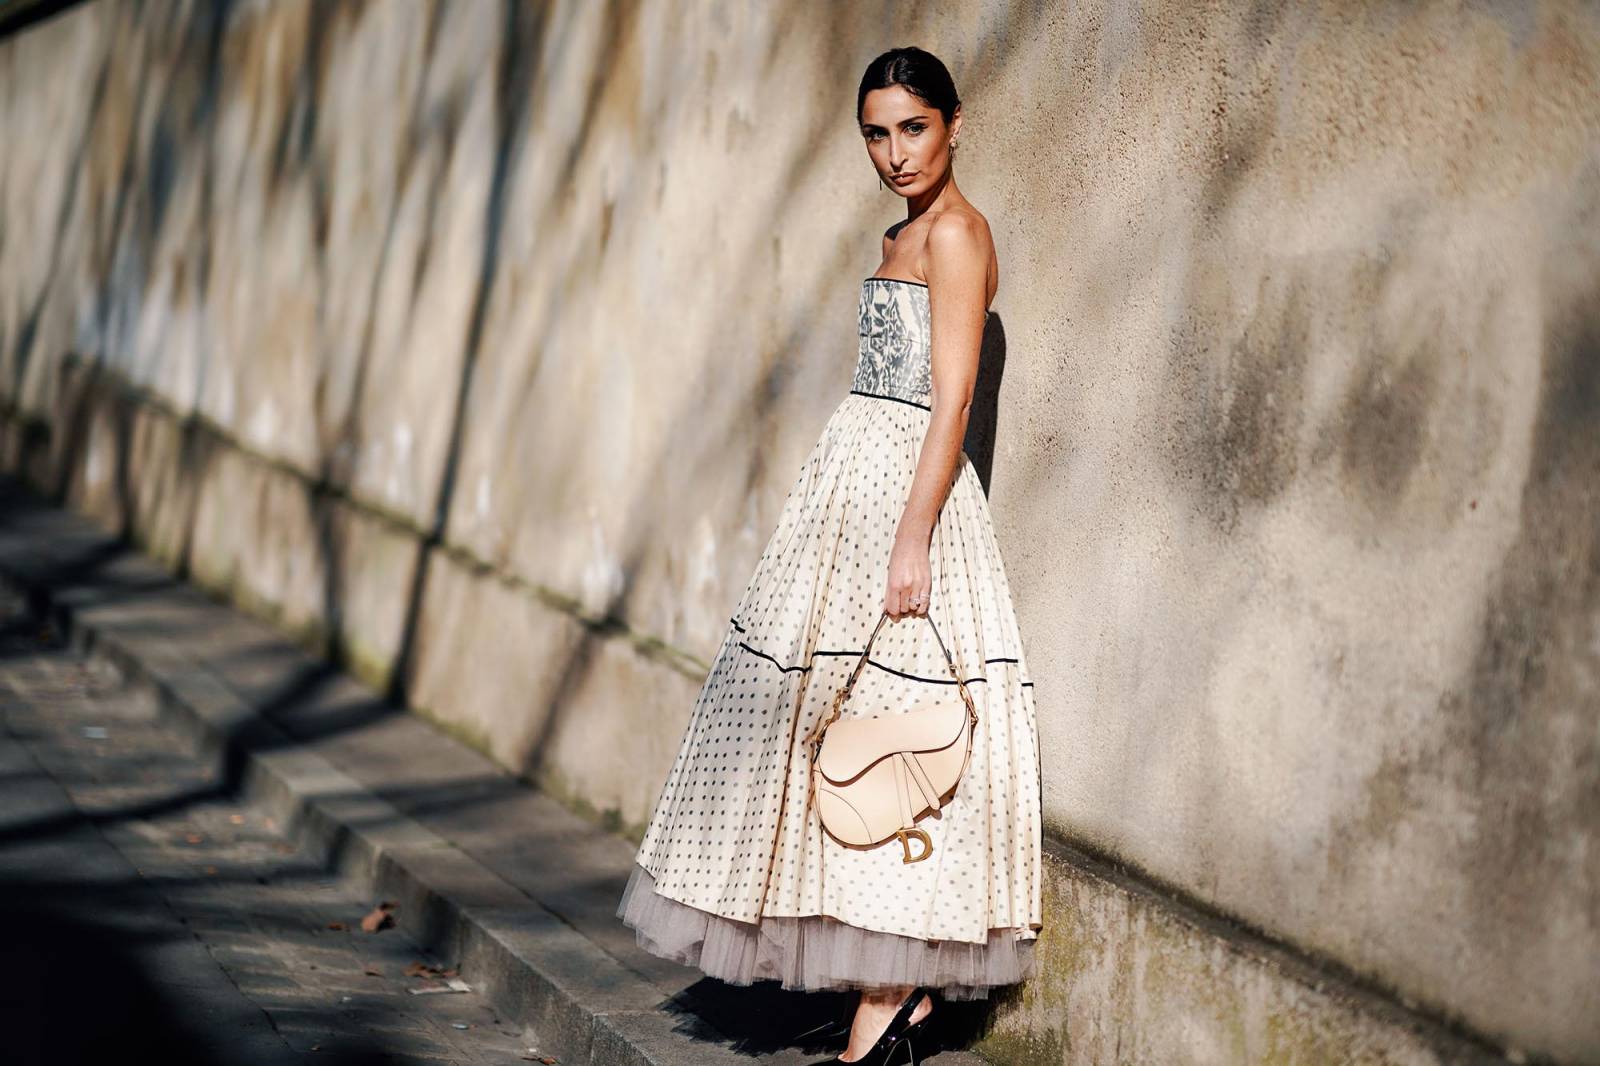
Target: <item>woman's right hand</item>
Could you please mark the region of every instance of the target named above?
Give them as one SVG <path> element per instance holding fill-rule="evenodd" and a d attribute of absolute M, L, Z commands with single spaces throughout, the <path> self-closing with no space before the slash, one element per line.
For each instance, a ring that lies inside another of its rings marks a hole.
<path fill-rule="evenodd" d="M 911 614 L 926 614 L 931 591 L 931 569 L 927 539 L 919 540 L 897 534 L 890 558 L 883 610 L 895 619 Z"/>

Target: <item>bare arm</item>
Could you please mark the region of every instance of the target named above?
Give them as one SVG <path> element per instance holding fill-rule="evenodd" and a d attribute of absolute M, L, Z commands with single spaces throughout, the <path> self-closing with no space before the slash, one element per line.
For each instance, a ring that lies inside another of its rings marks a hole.
<path fill-rule="evenodd" d="M 981 223 L 965 215 L 949 215 L 936 220 L 927 235 L 925 270 L 929 283 L 932 338 L 931 361 L 932 391 L 931 413 L 905 509 L 898 524 L 890 562 L 884 609 L 894 618 L 908 612 L 925 613 L 931 586 L 929 550 L 933 528 L 955 475 L 965 433 L 978 366 L 987 298 L 988 242 Z M 920 594 L 920 608 L 912 602 Z"/>

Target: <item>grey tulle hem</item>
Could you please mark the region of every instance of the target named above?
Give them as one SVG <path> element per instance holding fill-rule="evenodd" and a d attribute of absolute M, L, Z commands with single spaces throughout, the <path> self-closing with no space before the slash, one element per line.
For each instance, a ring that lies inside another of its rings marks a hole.
<path fill-rule="evenodd" d="M 1033 974 L 1035 937 L 1019 938 L 1013 929 L 991 929 L 986 943 L 932 941 L 860 928 L 827 916 L 765 917 L 755 924 L 720 916 L 657 894 L 651 873 L 636 863 L 616 912 L 624 924 L 634 929 L 640 946 L 655 955 L 698 968 L 708 975 L 739 986 L 762 980 L 779 980 L 785 989 L 812 991 L 911 985 L 937 989 L 949 1000 L 984 999 L 992 987 L 1020 982 Z"/>

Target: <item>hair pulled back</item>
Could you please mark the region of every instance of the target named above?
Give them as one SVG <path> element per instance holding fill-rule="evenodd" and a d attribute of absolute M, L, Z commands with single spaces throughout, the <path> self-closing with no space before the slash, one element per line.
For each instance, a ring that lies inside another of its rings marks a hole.
<path fill-rule="evenodd" d="M 867 66 L 858 88 L 857 120 L 860 124 L 866 95 L 874 90 L 899 84 L 930 106 L 940 111 L 946 123 L 950 122 L 960 101 L 952 79 L 945 65 L 934 55 L 920 48 L 910 46 L 891 49 L 874 58 Z"/>

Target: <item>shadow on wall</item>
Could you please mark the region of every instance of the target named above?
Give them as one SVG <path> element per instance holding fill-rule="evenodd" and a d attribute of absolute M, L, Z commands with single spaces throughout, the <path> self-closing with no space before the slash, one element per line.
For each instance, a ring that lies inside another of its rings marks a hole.
<path fill-rule="evenodd" d="M 0 0 L 0 38 L 19 32 L 58 13 L 79 5 L 84 0 Z"/>
<path fill-rule="evenodd" d="M 108 233 L 107 249 L 93 256 L 83 299 L 108 346 L 117 343 L 116 323 L 133 318 L 143 292 L 130 290 L 129 279 L 148 278 L 177 171 L 198 169 L 203 216 L 183 257 L 193 261 L 197 301 L 208 302 L 214 221 L 229 205 L 218 202 L 216 157 L 204 147 L 216 140 L 218 119 L 228 88 L 223 67 L 235 8 L 227 4 L 199 5 L 176 24 L 146 27 L 135 9 L 117 10 L 107 37 L 120 45 L 103 56 L 55 231 L 48 282 L 18 332 L 14 377 L 6 389 L 17 397 L 37 356 L 37 323 L 58 270 L 74 212 L 89 216 L 92 228 Z M 213 482 L 208 469 L 237 443 L 225 428 L 186 411 L 175 415 L 181 440 L 170 479 L 134 484 L 141 453 L 140 419 L 146 416 L 144 398 L 127 394 L 101 358 L 68 358 L 57 380 L 50 438 L 53 501 L 69 499 L 100 430 L 115 467 L 110 480 L 120 545 L 131 547 L 144 517 L 178 515 L 183 542 L 174 565 L 178 578 L 189 578 L 200 488 Z M 518 147 L 542 28 L 530 4 L 502 4 L 506 46 L 498 89 L 500 109 L 486 230 L 465 355 L 451 398 L 453 408 L 447 456 L 435 494 L 434 522 L 422 530 L 404 601 L 404 620 L 395 657 L 385 714 L 405 705 L 429 563 L 443 539 L 443 524 L 454 496 L 468 390 L 495 275 L 507 184 Z M 269 167 L 274 184 L 310 179 L 322 198 L 310 273 L 326 274 L 326 164 L 312 155 L 330 39 L 356 15 L 345 14 L 308 20 L 289 95 L 277 112 L 271 159 L 253 160 Z M 353 404 L 346 417 L 322 435 L 316 468 L 304 473 L 321 562 L 325 654 L 341 665 L 351 660 L 340 622 L 348 566 L 338 528 L 353 451 L 363 440 L 360 405 Z M 140 159 L 138 138 L 121 128 L 108 91 L 113 65 L 127 59 L 121 43 L 142 37 L 153 41 L 151 64 L 165 64 L 164 77 L 140 77 L 134 112 L 153 115 L 149 151 Z M 91 156 L 121 152 L 109 204 L 93 201 L 85 173 Z M 369 299 L 353 376 L 356 396 L 368 388 L 375 299 Z M 374 295 L 393 247 L 400 199 L 396 196 L 376 242 L 383 250 L 371 282 Z M 445 5 L 431 5 L 424 75 L 430 67 Z M 431 136 L 452 137 L 457 126 L 430 122 Z"/>
<path fill-rule="evenodd" d="M 980 362 L 969 413 L 968 423 L 963 447 L 974 465 L 986 497 L 990 494 L 995 445 L 999 430 L 999 397 L 1006 366 L 1006 342 L 1004 325 L 999 315 L 995 313 L 988 316 L 982 338 Z"/>
<path fill-rule="evenodd" d="M 1600 308 L 1593 304 L 1551 309 L 1546 318 L 1541 386 L 1528 471 L 1521 496 L 1519 533 L 1503 557 L 1498 580 L 1490 586 L 1477 647 L 1463 677 L 1440 698 L 1440 714 L 1459 725 L 1447 758 L 1438 766 L 1407 767 L 1406 788 L 1427 787 L 1414 776 L 1443 771 L 1456 778 L 1460 788 L 1495 800 L 1497 819 L 1472 836 L 1473 867 L 1501 872 L 1503 880 L 1466 879 L 1462 888 L 1471 896 L 1473 920 L 1487 933 L 1503 928 L 1509 908 L 1530 926 L 1548 922 L 1565 892 L 1593 892 L 1595 864 L 1584 862 L 1578 849 L 1554 849 L 1547 842 L 1573 835 L 1575 827 L 1592 826 L 1600 809 L 1600 731 L 1595 730 L 1595 668 L 1600 660 L 1600 436 Z M 1506 958 L 1522 955 L 1518 968 L 1544 966 L 1540 944 L 1506 945 Z"/>

